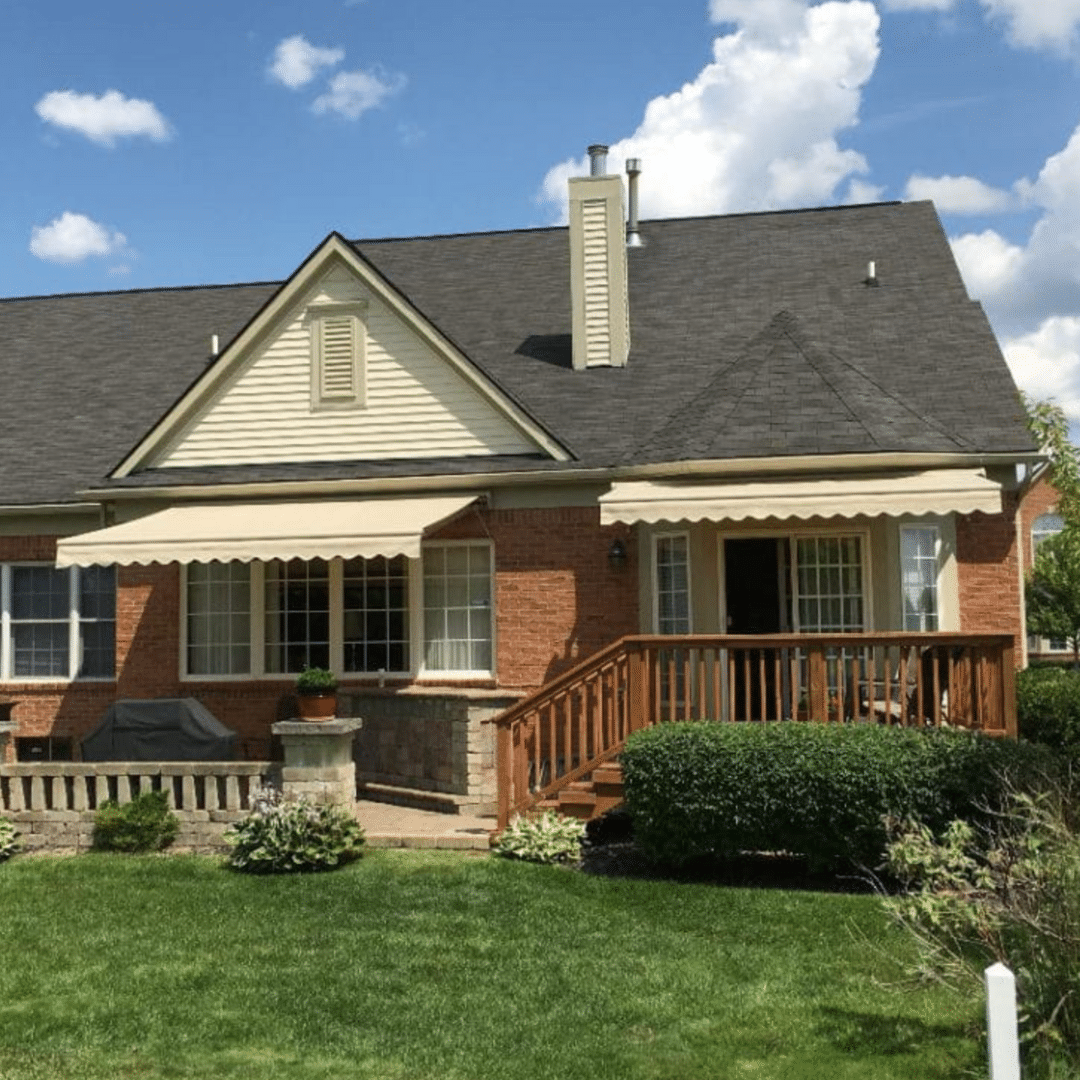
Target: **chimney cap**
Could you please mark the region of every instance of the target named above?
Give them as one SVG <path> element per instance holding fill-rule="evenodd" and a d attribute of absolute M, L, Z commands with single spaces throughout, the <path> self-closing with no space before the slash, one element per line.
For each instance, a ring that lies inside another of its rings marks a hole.
<path fill-rule="evenodd" d="M 587 152 L 590 158 L 590 176 L 602 176 L 606 175 L 606 159 L 609 149 L 608 145 L 596 143 L 591 145 L 587 148 Z"/>

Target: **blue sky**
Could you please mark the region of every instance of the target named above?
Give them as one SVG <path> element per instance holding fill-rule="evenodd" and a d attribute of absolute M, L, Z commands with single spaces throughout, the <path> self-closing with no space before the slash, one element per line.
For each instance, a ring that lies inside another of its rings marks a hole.
<path fill-rule="evenodd" d="M 643 159 L 642 210 L 646 218 L 908 198 L 934 198 L 973 297 L 983 301 L 1019 383 L 1038 397 L 1054 397 L 1080 423 L 1080 0 L 589 0 L 551 0 L 540 6 L 505 0 L 234 0 L 174 2 L 2 0 L 0 149 L 0 296 L 281 279 L 331 230 L 362 238 L 525 227 L 561 221 L 566 176 L 585 171 L 584 148 L 591 142 L 609 142 L 615 168 L 629 155 Z"/>

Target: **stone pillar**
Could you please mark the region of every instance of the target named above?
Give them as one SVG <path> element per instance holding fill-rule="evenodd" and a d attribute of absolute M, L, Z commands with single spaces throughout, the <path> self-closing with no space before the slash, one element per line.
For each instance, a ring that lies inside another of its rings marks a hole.
<path fill-rule="evenodd" d="M 14 735 L 19 726 L 18 722 L 9 720 L 10 709 L 4 710 L 4 703 L 0 703 L 0 765 L 14 759 L 14 754 L 9 751 L 9 746 L 14 746 Z"/>
<path fill-rule="evenodd" d="M 352 746 L 354 734 L 363 725 L 360 719 L 337 718 L 318 722 L 292 720 L 275 722 L 271 731 L 281 738 L 285 758 L 282 773 L 283 793 L 287 799 L 305 798 L 314 804 L 353 806 L 356 796 L 356 777 Z"/>

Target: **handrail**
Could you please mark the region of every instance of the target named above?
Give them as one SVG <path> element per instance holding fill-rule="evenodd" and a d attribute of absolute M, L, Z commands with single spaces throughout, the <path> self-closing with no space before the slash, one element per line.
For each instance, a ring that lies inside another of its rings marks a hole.
<path fill-rule="evenodd" d="M 952 725 L 1004 735 L 1016 735 L 1014 641 L 1012 635 L 941 632 L 863 632 L 836 634 L 713 635 L 631 635 L 621 638 L 562 674 L 494 719 L 500 826 L 615 756 L 633 730 L 674 719 L 707 719 L 722 721 L 828 720 L 869 721 L 903 726 Z"/>

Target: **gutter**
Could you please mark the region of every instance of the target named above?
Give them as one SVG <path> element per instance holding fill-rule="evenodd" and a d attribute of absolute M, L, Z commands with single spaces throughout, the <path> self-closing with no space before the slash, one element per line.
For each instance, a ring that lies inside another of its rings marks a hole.
<path fill-rule="evenodd" d="M 707 476 L 713 479 L 737 479 L 823 472 L 839 473 L 1011 466 L 1044 462 L 1046 456 L 1037 452 L 965 454 L 961 453 L 927 454 L 904 452 L 700 460 L 595 468 L 401 476 L 328 480 L 301 480 L 92 488 L 77 493 L 84 498 L 116 501 L 291 497 L 308 497 L 393 494 L 422 491 L 483 491 L 505 486 L 554 486 L 569 483 L 609 483 L 617 481 L 664 478 L 689 479 Z"/>

